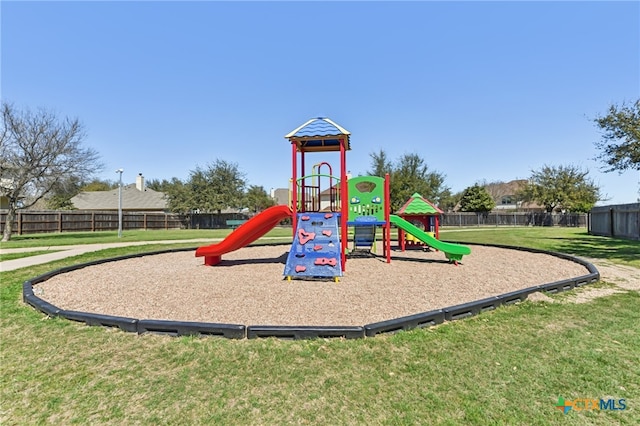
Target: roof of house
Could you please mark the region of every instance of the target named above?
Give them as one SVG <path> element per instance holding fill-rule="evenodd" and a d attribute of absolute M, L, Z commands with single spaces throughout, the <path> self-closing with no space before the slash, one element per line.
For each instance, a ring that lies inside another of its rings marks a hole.
<path fill-rule="evenodd" d="M 166 210 L 168 205 L 166 197 L 164 193 L 147 188 L 142 191 L 138 190 L 135 184 L 130 184 L 122 187 L 122 210 Z M 113 210 L 118 209 L 119 192 L 118 188 L 110 191 L 98 191 L 82 192 L 72 198 L 71 201 L 76 208 L 82 210 Z"/>
<path fill-rule="evenodd" d="M 544 208 L 535 202 L 523 202 L 517 199 L 518 193 L 524 188 L 528 181 L 525 179 L 517 179 L 507 182 L 501 182 L 491 183 L 484 186 L 496 204 L 495 210 L 504 210 L 513 209 L 516 205 L 518 208 L 532 210 Z M 503 204 L 503 197 L 512 197 L 506 204 Z"/>
<path fill-rule="evenodd" d="M 484 185 L 485 188 L 489 193 L 495 201 L 500 201 L 501 198 L 505 196 L 514 196 L 526 185 L 528 181 L 523 179 L 517 179 L 507 182 L 495 182 Z"/>
<path fill-rule="evenodd" d="M 444 212 L 428 200 L 424 198 L 418 193 L 414 193 L 407 201 L 397 212 L 396 214 L 401 215 L 436 215 Z"/>

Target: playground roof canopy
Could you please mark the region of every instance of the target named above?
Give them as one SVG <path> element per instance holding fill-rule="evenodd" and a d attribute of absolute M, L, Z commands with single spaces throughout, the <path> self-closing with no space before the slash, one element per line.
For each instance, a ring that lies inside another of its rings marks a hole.
<path fill-rule="evenodd" d="M 317 117 L 309 120 L 286 135 L 285 138 L 289 139 L 291 143 L 296 143 L 300 151 L 312 152 L 315 151 L 336 151 L 340 150 L 340 139 L 346 139 L 346 149 L 350 150 L 350 142 L 349 140 L 350 132 L 328 118 L 324 117 Z"/>
<path fill-rule="evenodd" d="M 418 193 L 414 193 L 404 205 L 398 210 L 396 214 L 401 215 L 438 215 L 444 212 L 428 200 L 424 198 Z"/>

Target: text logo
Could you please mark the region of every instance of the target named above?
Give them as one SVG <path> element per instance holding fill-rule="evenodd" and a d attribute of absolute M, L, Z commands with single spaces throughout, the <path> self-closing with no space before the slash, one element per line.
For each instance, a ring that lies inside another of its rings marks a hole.
<path fill-rule="evenodd" d="M 618 411 L 625 410 L 627 406 L 625 399 L 609 399 L 578 398 L 571 400 L 566 400 L 562 397 L 559 397 L 555 407 L 566 415 L 570 410 L 579 411 Z"/>

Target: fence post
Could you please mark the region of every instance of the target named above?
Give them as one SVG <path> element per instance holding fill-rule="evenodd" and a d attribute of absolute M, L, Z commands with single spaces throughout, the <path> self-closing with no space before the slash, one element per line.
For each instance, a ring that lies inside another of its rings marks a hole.
<path fill-rule="evenodd" d="M 146 230 L 147 230 L 147 213 L 144 213 L 143 216 L 143 229 Z"/>
<path fill-rule="evenodd" d="M 615 227 L 614 226 L 614 209 L 612 208 L 609 209 L 610 223 L 610 233 L 611 237 L 614 237 L 615 232 L 614 231 Z"/>
<path fill-rule="evenodd" d="M 22 235 L 22 213 L 20 212 L 18 212 L 18 235 Z"/>
<path fill-rule="evenodd" d="M 58 213 L 58 232 L 62 232 L 62 213 L 60 210 Z"/>

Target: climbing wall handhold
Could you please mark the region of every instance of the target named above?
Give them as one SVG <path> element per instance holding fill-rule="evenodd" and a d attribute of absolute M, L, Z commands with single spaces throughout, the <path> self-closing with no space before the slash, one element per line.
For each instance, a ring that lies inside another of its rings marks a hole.
<path fill-rule="evenodd" d="M 298 229 L 298 237 L 299 243 L 303 245 L 307 243 L 309 241 L 314 239 L 315 237 L 315 233 L 313 232 L 306 232 L 302 229 Z"/>
<path fill-rule="evenodd" d="M 326 265 L 335 266 L 337 265 L 337 261 L 336 258 L 317 258 L 314 263 L 316 265 Z"/>

